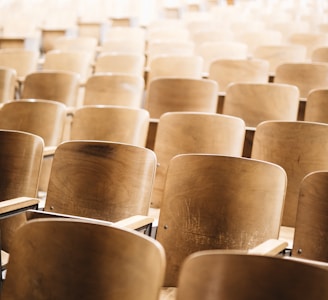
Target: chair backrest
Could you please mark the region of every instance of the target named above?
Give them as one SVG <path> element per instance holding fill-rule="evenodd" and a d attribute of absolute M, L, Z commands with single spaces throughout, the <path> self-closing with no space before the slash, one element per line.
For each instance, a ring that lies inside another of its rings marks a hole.
<path fill-rule="evenodd" d="M 44 56 L 44 62 L 41 69 L 45 70 L 66 71 L 78 73 L 80 77 L 81 82 L 85 82 L 86 79 L 90 76 L 92 71 L 91 66 L 93 61 L 93 57 L 87 52 L 77 51 L 78 50 L 72 51 L 57 50 L 53 50 L 47 52 Z"/>
<path fill-rule="evenodd" d="M 80 77 L 77 73 L 65 71 L 39 71 L 28 74 L 25 79 L 22 91 L 21 98 L 26 99 L 30 98 L 39 99 L 52 100 L 64 103 L 68 107 L 72 107 L 76 106 L 77 102 L 77 98 L 80 81 Z"/>
<path fill-rule="evenodd" d="M 318 48 L 319 47 L 328 46 L 328 35 L 327 33 L 313 32 L 298 32 L 291 34 L 288 38 L 288 42 L 294 44 L 302 45 L 306 47 L 307 51 L 307 53 L 306 57 L 310 59 L 311 59 L 312 54 L 314 49 Z"/>
<path fill-rule="evenodd" d="M 10 101 L 15 99 L 15 89 L 16 85 L 17 73 L 13 68 L 4 67 L 0 67 L 0 103 L 2 103 Z"/>
<path fill-rule="evenodd" d="M 84 51 L 89 53 L 93 55 L 95 55 L 98 42 L 97 38 L 93 37 L 89 37 L 81 36 L 76 37 L 62 36 L 63 37 L 58 37 L 54 42 L 53 47 L 54 45 L 54 49 L 65 51 Z"/>
<path fill-rule="evenodd" d="M 188 257 L 184 263 L 179 279 L 179 287 L 177 291 L 177 300 L 187 299 L 191 300 L 202 299 L 210 300 L 221 299 L 239 300 L 244 299 L 266 299 L 271 300 L 280 299 L 284 300 L 293 299 L 318 299 L 323 300 L 328 297 L 328 271 L 321 268 L 300 262 L 274 257 L 251 255 L 243 253 L 234 253 L 230 251 L 210 250 L 195 253 Z"/>
<path fill-rule="evenodd" d="M 180 267 L 184 259 L 193 252 L 211 249 L 226 249 L 247 250 L 271 238 L 277 238 L 279 232 L 287 180 L 285 171 L 280 167 L 271 163 L 239 157 L 204 154 L 186 154 L 175 156 L 171 161 L 168 169 L 156 238 L 164 247 L 167 257 L 167 268 L 164 286 L 176 286 Z"/>
<path fill-rule="evenodd" d="M 162 198 L 167 169 L 170 161 L 176 155 L 186 153 L 207 153 L 227 155 L 238 156 L 242 155 L 246 130 L 244 121 L 238 118 L 211 113 L 179 112 L 170 112 L 162 115 L 159 120 L 155 141 L 154 148 L 158 161 L 154 186 L 151 203 L 152 207 L 160 207 Z"/>
<path fill-rule="evenodd" d="M 137 146 L 145 147 L 148 133 L 149 123 L 149 113 L 145 109 L 114 106 L 84 106 L 76 110 L 73 117 L 70 135 L 70 140 L 101 140 L 125 143 L 131 144 Z"/>
<path fill-rule="evenodd" d="M 314 62 L 322 62 L 327 63 L 328 61 L 328 46 L 324 46 L 326 47 L 322 47 L 314 48 L 311 55 L 311 61 Z"/>
<path fill-rule="evenodd" d="M 209 69 L 209 73 L 208 78 L 213 80 L 217 82 L 219 87 L 219 91 L 225 92 L 229 84 L 238 82 L 257 83 L 267 83 L 269 79 L 269 65 L 268 61 L 260 59 L 219 59 L 212 62 Z"/>
<path fill-rule="evenodd" d="M 114 222 L 135 215 L 147 215 L 149 206 L 156 166 L 156 157 L 153 151 L 143 147 L 139 147 L 127 144 L 102 141 L 80 140 L 64 142 L 57 147 L 52 164 L 44 211 L 54 212 L 104 220 Z"/>
<path fill-rule="evenodd" d="M 239 42 L 244 43 L 248 46 L 248 54 L 251 58 L 253 56 L 254 50 L 258 47 L 262 45 L 278 45 L 282 44 L 283 40 L 283 37 L 281 32 L 277 30 L 267 29 L 263 28 L 265 29 L 259 30 L 247 30 L 243 31 L 238 34 L 235 34 L 235 40 Z"/>
<path fill-rule="evenodd" d="M 143 55 L 145 52 L 145 42 L 142 38 L 142 40 L 134 39 L 130 39 L 131 35 L 126 35 L 128 36 L 123 36 L 119 38 L 112 39 L 105 41 L 101 44 L 100 51 L 103 52 L 113 53 L 124 54 L 134 54 Z"/>
<path fill-rule="evenodd" d="M 196 54 L 201 56 L 204 60 L 203 71 L 208 73 L 212 62 L 219 59 L 243 59 L 241 60 L 247 59 L 248 55 L 248 46 L 244 43 L 232 41 L 222 41 L 218 42 L 205 42 L 199 45 L 195 50 Z"/>
<path fill-rule="evenodd" d="M 285 120 L 296 121 L 297 119 L 299 103 L 299 91 L 297 87 L 292 85 L 273 83 L 232 83 L 227 88 L 222 112 L 223 114 L 232 115 L 241 118 L 245 121 L 246 126 L 255 127 L 261 122 L 267 120 Z"/>
<path fill-rule="evenodd" d="M 54 49 L 55 47 L 56 40 L 61 37 L 65 37 L 67 35 L 68 29 L 66 28 L 45 28 L 45 27 L 40 29 L 41 31 L 41 52 L 44 53 Z"/>
<path fill-rule="evenodd" d="M 328 235 L 328 217 L 327 219 L 328 211 L 327 193 L 328 191 L 328 173 L 326 168 L 324 171 L 317 171 L 310 173 L 304 177 L 301 183 L 299 196 L 297 213 L 296 218 L 294 239 L 293 243 L 292 256 L 297 257 L 320 261 L 328 262 L 328 253 L 327 249 L 328 241 L 327 237 Z"/>
<path fill-rule="evenodd" d="M 282 45 L 263 45 L 258 47 L 254 49 L 253 56 L 254 58 L 267 60 L 269 63 L 269 70 L 274 76 L 277 66 L 283 63 L 294 62 L 306 62 L 306 47 L 301 45 L 291 44 L 284 44 Z"/>
<path fill-rule="evenodd" d="M 146 67 L 149 67 L 150 63 L 151 63 L 152 59 L 160 55 L 193 55 L 194 53 L 194 44 L 192 41 L 188 40 L 155 40 L 153 41 L 148 41 L 146 52 L 147 56 Z"/>
<path fill-rule="evenodd" d="M 106 41 L 122 39 L 125 37 L 129 37 L 130 40 L 136 40 L 145 42 L 146 36 L 146 31 L 144 28 L 140 27 L 133 27 L 127 26 L 129 27 L 121 26 L 113 26 L 108 28 L 104 35 L 104 41 Z"/>
<path fill-rule="evenodd" d="M 66 106 L 59 102 L 47 100 L 35 99 L 22 99 L 5 103 L 0 110 L 0 129 L 16 130 L 28 132 L 39 136 L 43 139 L 45 146 L 55 146 L 62 142 L 64 128 L 66 120 Z"/>
<path fill-rule="evenodd" d="M 127 106 L 136 108 L 140 108 L 142 105 L 145 82 L 143 76 L 123 74 L 97 73 L 89 77 L 85 85 L 85 91 L 83 103 L 85 105 L 110 105 Z"/>
<path fill-rule="evenodd" d="M 7 299 L 33 299 L 37 300 L 54 298 L 59 299 L 69 298 L 74 299 L 115 299 L 130 300 L 134 299 L 151 300 L 157 300 L 162 285 L 165 266 L 165 254 L 163 248 L 159 243 L 145 235 L 115 227 L 73 220 L 56 218 L 58 219 L 42 219 L 30 221 L 17 230 L 15 235 L 6 277 L 6 281 L 3 287 L 2 296 Z"/>
<path fill-rule="evenodd" d="M 202 78 L 203 64 L 203 59 L 201 56 L 191 55 L 163 55 L 155 57 L 150 63 L 147 80 L 147 85 L 149 86 L 150 81 L 156 78 L 163 77 L 170 77 L 191 78 L 200 79 Z"/>
<path fill-rule="evenodd" d="M 295 85 L 299 88 L 300 92 L 300 97 L 306 98 L 312 89 L 323 88 L 328 88 L 328 65 L 324 63 L 312 63 L 284 63 L 278 66 L 275 73 L 274 82 L 279 83 L 283 83 Z"/>
<path fill-rule="evenodd" d="M 315 89 L 310 91 L 306 99 L 306 103 L 304 116 L 304 120 L 306 121 L 317 122 L 328 123 L 328 88 L 326 89 Z"/>
<path fill-rule="evenodd" d="M 33 134 L 25 132 L 10 130 L 4 130 L 0 129 L 0 141 L 1 145 L 0 150 L 0 172 L 1 176 L 0 187 L 0 200 L 5 200 L 23 196 L 30 197 L 36 197 L 37 195 L 41 165 L 43 154 L 44 144 L 42 138 Z"/>
<path fill-rule="evenodd" d="M 15 48 L 9 49 L 0 49 L 0 67 L 6 67 L 15 69 L 18 77 L 24 77 L 28 74 L 37 70 L 37 65 L 39 56 L 39 52 L 30 50 L 25 49 Z"/>
<path fill-rule="evenodd" d="M 255 159 L 263 160 L 278 164 L 286 170 L 288 178 L 288 182 L 282 225 L 294 227 L 295 223 L 300 184 L 305 175 L 311 172 L 328 168 L 328 158 L 327 154 L 328 148 L 328 124 L 297 121 L 265 121 L 258 125 L 255 132 L 252 149 L 251 157 Z"/>
<path fill-rule="evenodd" d="M 115 53 L 103 52 L 96 58 L 94 69 L 94 73 L 108 72 L 112 73 L 127 74 L 140 76 L 144 76 L 145 57 L 144 54 L 126 53 Z"/>
<path fill-rule="evenodd" d="M 218 91 L 218 87 L 216 81 L 205 79 L 197 79 L 172 77 L 168 78 L 161 77 L 163 78 L 158 78 L 151 81 L 146 96 L 145 107 L 149 112 L 151 118 L 158 118 L 165 112 L 183 111 L 204 112 L 208 112 L 215 113 L 217 109 Z"/>

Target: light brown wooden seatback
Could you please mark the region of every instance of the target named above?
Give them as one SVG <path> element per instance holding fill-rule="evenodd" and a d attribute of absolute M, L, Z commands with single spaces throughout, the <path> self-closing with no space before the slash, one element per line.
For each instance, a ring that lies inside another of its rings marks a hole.
<path fill-rule="evenodd" d="M 245 124 L 242 119 L 218 114 L 208 113 L 182 112 L 173 112 L 164 114 L 160 117 L 155 141 L 154 150 L 157 156 L 158 164 L 152 197 L 152 201 L 151 205 L 154 207 L 160 207 L 163 193 L 165 179 L 168 166 L 171 159 L 177 154 L 190 153 L 207 153 L 228 155 L 237 156 L 241 156 L 242 154 L 245 136 Z"/>
<path fill-rule="evenodd" d="M 274 80 L 275 83 L 283 83 L 295 85 L 299 88 L 300 92 L 300 97 L 306 98 L 312 89 L 323 88 L 328 88 L 328 65 L 324 63 L 314 63 L 284 63 L 278 66 L 276 69 Z"/>
<path fill-rule="evenodd" d="M 304 177 L 301 183 L 296 217 L 294 241 L 293 243 L 292 256 L 302 258 L 321 261 L 328 261 L 328 253 L 327 249 L 328 241 L 328 204 L 327 200 L 328 186 L 328 172 L 326 168 L 325 171 L 318 171 L 310 173 Z"/>
<path fill-rule="evenodd" d="M 306 57 L 310 60 L 314 49 L 325 46 L 328 46 L 328 34 L 320 32 L 314 32 L 310 31 L 308 32 L 300 32 L 292 33 L 288 38 L 288 42 L 292 44 L 302 45 L 306 47 L 307 51 L 307 53 Z"/>
<path fill-rule="evenodd" d="M 184 259 L 193 252 L 210 249 L 226 249 L 247 250 L 270 238 L 277 238 L 279 232 L 287 181 L 285 171 L 280 167 L 270 163 L 238 157 L 204 154 L 186 154 L 176 156 L 171 160 L 167 174 L 156 239 L 163 245 L 167 256 L 167 268 L 164 286 L 176 286 L 180 267 Z"/>
<path fill-rule="evenodd" d="M 17 76 L 17 72 L 12 68 L 2 67 L 0 67 L 0 103 L 2 103 L 10 101 L 15 99 L 15 89 Z"/>
<path fill-rule="evenodd" d="M 269 71 L 274 75 L 276 69 L 280 64 L 290 62 L 306 62 L 306 50 L 305 46 L 299 45 L 281 44 L 283 45 L 263 45 L 255 48 L 253 53 L 253 57 L 259 59 L 263 59 L 269 61 Z"/>
<path fill-rule="evenodd" d="M 222 113 L 235 116 L 245 120 L 246 126 L 255 127 L 261 122 L 267 120 L 285 120 L 296 121 L 297 119 L 299 103 L 299 91 L 297 87 L 292 85 L 272 83 L 232 83 L 227 87 Z"/>
<path fill-rule="evenodd" d="M 90 140 L 104 140 L 131 144 L 137 146 L 145 147 L 146 143 L 149 125 L 149 112 L 143 109 L 114 106 L 85 106 L 75 110 L 73 118 L 70 139 L 73 140 Z"/>
<path fill-rule="evenodd" d="M 296 215 L 300 185 L 303 178 L 309 173 L 318 170 L 328 169 L 328 124 L 317 123 L 297 121 L 265 121 L 258 125 L 255 132 L 251 156 L 253 158 L 272 162 L 277 164 L 284 168 L 287 173 L 288 181 L 285 205 L 282 225 L 293 227 L 295 226 Z"/>
<path fill-rule="evenodd" d="M 68 50 L 64 51 L 65 50 L 53 50 L 47 52 L 44 56 L 44 62 L 41 69 L 45 70 L 66 71 L 78 73 L 80 76 L 80 80 L 84 83 L 91 74 L 92 71 L 91 66 L 93 62 L 93 57 L 88 52 Z"/>
<path fill-rule="evenodd" d="M 19 229 L 15 235 L 5 283 L 2 293 L 3 299 L 66 299 L 113 299 L 130 300 L 134 299 L 151 300 L 157 300 L 162 283 L 165 267 L 165 254 L 161 245 L 153 239 L 139 233 L 119 228 L 74 220 L 56 218 L 58 219 L 42 219 L 30 221 Z"/>
<path fill-rule="evenodd" d="M 217 106 L 217 98 L 218 88 L 217 83 L 212 80 L 204 79 L 176 78 L 171 77 L 169 78 L 158 78 L 151 81 L 146 97 L 145 107 L 149 112 L 151 118 L 159 118 L 163 113 L 170 112 L 186 111 L 197 112 L 206 112 L 215 113 Z"/>
<path fill-rule="evenodd" d="M 38 71 L 27 75 L 24 82 L 21 98 L 26 99 L 30 98 L 52 100 L 64 103 L 67 107 L 72 107 L 76 106 L 78 89 L 79 88 L 80 76 L 76 73 L 65 71 Z"/>
<path fill-rule="evenodd" d="M 313 49 L 311 57 L 311 61 L 314 62 L 322 62 L 327 63 L 328 61 L 328 45 L 324 47 L 320 47 Z"/>
<path fill-rule="evenodd" d="M 179 280 L 179 288 L 177 291 L 177 300 L 187 299 L 192 300 L 197 300 L 201 299 L 206 300 L 227 299 L 231 300 L 252 299 L 284 300 L 293 299 L 316 299 L 325 300 L 328 296 L 328 271 L 321 268 L 300 262 L 283 259 L 279 257 L 272 257 L 252 255 L 241 253 L 234 253 L 230 251 L 211 250 L 195 253 L 186 259 L 181 272 Z"/>
<path fill-rule="evenodd" d="M 248 46 L 244 43 L 228 40 L 230 41 L 209 42 L 205 42 L 201 44 L 195 49 L 195 53 L 201 56 L 204 60 L 203 71 L 209 74 L 210 67 L 213 61 L 220 59 L 236 59 L 240 60 L 247 59 L 248 55 Z"/>
<path fill-rule="evenodd" d="M 107 72 L 111 73 L 128 74 L 132 75 L 143 76 L 144 74 L 145 58 L 144 54 L 122 53 L 113 53 L 105 52 L 100 54 L 97 58 L 95 62 L 94 73 L 102 73 Z"/>
<path fill-rule="evenodd" d="M 1 145 L 0 150 L 0 171 L 1 175 L 0 188 L 0 200 L 5 200 L 23 196 L 32 197 L 36 197 L 38 188 L 41 163 L 43 156 L 43 152 L 44 144 L 42 138 L 33 134 L 25 132 L 10 130 L 0 130 L 0 141 Z"/>
<path fill-rule="evenodd" d="M 62 142 L 64 128 L 66 117 L 66 106 L 63 104 L 55 101 L 36 99 L 22 99 L 5 103 L 0 110 L 0 128 L 4 129 L 24 131 L 40 136 L 44 141 L 45 146 L 56 146 Z"/>
<path fill-rule="evenodd" d="M 156 157 L 152 150 L 127 144 L 102 141 L 68 141 L 61 144 L 57 147 L 53 161 L 44 211 L 52 212 L 105 220 L 114 222 L 135 215 L 147 215 L 149 207 L 156 165 Z"/>
<path fill-rule="evenodd" d="M 6 67 L 15 69 L 18 77 L 24 77 L 28 74 L 37 70 L 37 64 L 39 56 L 39 52 L 25 49 L 15 48 L 9 48 L 5 49 L 0 49 L 0 67 Z"/>
<path fill-rule="evenodd" d="M 65 51 L 84 51 L 90 53 L 94 57 L 98 43 L 98 42 L 97 38 L 93 37 L 77 36 L 62 36 L 55 39 L 53 45 L 54 49 Z"/>
<path fill-rule="evenodd" d="M 306 100 L 306 104 L 304 118 L 305 121 L 317 122 L 328 123 L 328 88 L 326 89 L 315 89 L 310 91 Z"/>
<path fill-rule="evenodd" d="M 267 83 L 269 79 L 269 65 L 268 61 L 260 59 L 219 59 L 213 61 L 210 66 L 208 78 L 213 80 L 217 82 L 221 92 L 225 92 L 230 83 L 235 83 L 241 82 L 254 83 Z"/>
<path fill-rule="evenodd" d="M 112 105 L 125 106 L 139 108 L 142 106 L 144 88 L 145 82 L 142 76 L 123 74 L 98 73 L 88 78 L 88 79 L 85 85 L 84 105 Z"/>
<path fill-rule="evenodd" d="M 147 83 L 148 87 L 150 82 L 150 81 L 156 78 L 163 77 L 172 77 L 189 78 L 202 79 L 203 62 L 203 58 L 201 56 L 191 55 L 162 55 L 154 58 L 150 61 Z"/>

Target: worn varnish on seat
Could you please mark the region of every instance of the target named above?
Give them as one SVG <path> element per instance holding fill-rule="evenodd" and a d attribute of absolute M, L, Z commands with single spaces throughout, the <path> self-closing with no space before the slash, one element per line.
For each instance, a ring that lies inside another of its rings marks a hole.
<path fill-rule="evenodd" d="M 168 169 L 156 239 L 163 245 L 167 256 L 167 268 L 164 286 L 169 287 L 176 286 L 181 265 L 184 259 L 193 252 L 211 249 L 224 249 L 247 250 L 271 238 L 278 238 L 287 182 L 286 173 L 280 166 L 271 163 L 239 157 L 204 154 L 182 154 L 174 157 L 171 161 Z"/>

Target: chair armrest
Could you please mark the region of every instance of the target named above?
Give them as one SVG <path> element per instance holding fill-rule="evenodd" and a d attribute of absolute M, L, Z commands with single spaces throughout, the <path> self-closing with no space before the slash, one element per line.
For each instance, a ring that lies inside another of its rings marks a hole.
<path fill-rule="evenodd" d="M 46 146 L 45 148 L 44 146 L 43 157 L 45 158 L 53 156 L 57 147 L 58 146 Z"/>
<path fill-rule="evenodd" d="M 278 254 L 285 249 L 288 245 L 288 243 L 284 241 L 281 241 L 277 239 L 270 239 L 253 248 L 249 250 L 248 249 L 248 254 L 253 254 L 270 256 L 274 256 Z"/>
<path fill-rule="evenodd" d="M 37 210 L 28 210 L 27 212 L 28 216 L 28 220 L 36 218 L 49 217 L 55 217 L 70 218 L 82 220 L 95 223 L 106 225 L 121 227 L 132 229 L 138 229 L 152 224 L 154 218 L 147 216 L 138 215 L 123 219 L 117 222 L 112 222 L 96 219 L 66 214 L 56 213 L 52 212 L 48 212 Z"/>
<path fill-rule="evenodd" d="M 149 216 L 136 215 L 113 223 L 115 226 L 133 229 L 137 229 L 151 224 L 154 220 L 155 219 Z"/>
<path fill-rule="evenodd" d="M 40 201 L 40 199 L 28 197 L 17 197 L 19 198 L 8 199 L 10 200 L 5 200 L 0 202 L 0 215 L 2 216 L 14 213 L 15 212 L 22 210 L 26 210 L 33 207 L 37 208 Z"/>

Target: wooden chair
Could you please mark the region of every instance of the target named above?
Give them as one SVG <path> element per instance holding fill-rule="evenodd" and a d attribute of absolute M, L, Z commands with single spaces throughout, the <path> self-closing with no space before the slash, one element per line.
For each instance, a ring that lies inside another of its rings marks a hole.
<path fill-rule="evenodd" d="M 85 91 L 83 103 L 85 105 L 111 105 L 126 106 L 136 108 L 142 107 L 144 88 L 145 84 L 144 79 L 142 76 L 124 74 L 98 73 L 89 77 L 85 85 Z"/>
<path fill-rule="evenodd" d="M 50 174 L 52 159 L 51 155 L 54 151 L 55 147 L 61 143 L 63 139 L 64 130 L 66 123 L 67 110 L 65 105 L 59 102 L 47 100 L 35 99 L 22 99 L 5 103 L 0 110 L 0 129 L 15 130 L 28 132 L 39 136 L 43 139 L 45 147 L 45 153 L 42 165 L 39 186 L 39 191 L 46 191 Z"/>
<path fill-rule="evenodd" d="M 301 45 L 305 46 L 307 50 L 307 54 L 306 57 L 310 60 L 314 49 L 318 48 L 319 47 L 328 46 L 328 34 L 324 33 L 312 32 L 297 32 L 299 33 L 294 33 L 289 36 L 288 41 L 289 43 Z"/>
<path fill-rule="evenodd" d="M 282 226 L 295 227 L 296 216 L 301 180 L 309 173 L 318 170 L 322 170 L 328 167 L 328 161 L 326 153 L 328 146 L 328 124 L 297 121 L 265 121 L 258 125 L 255 132 L 251 156 L 252 158 L 267 161 L 278 164 L 286 170 L 288 178 L 288 182 L 282 222 Z"/>
<path fill-rule="evenodd" d="M 322 62 L 327 63 L 328 61 L 328 46 L 324 46 L 326 47 L 318 47 L 313 49 L 311 56 L 311 61 L 314 62 Z"/>
<path fill-rule="evenodd" d="M 6 67 L 11 68 L 16 70 L 17 76 L 20 80 L 23 80 L 27 74 L 31 73 L 37 70 L 37 66 L 38 62 L 39 54 L 37 51 L 26 50 L 26 49 L 13 48 L 11 49 L 0 49 L 0 67 Z"/>
<path fill-rule="evenodd" d="M 156 157 L 152 150 L 127 144 L 103 141 L 77 140 L 63 142 L 56 149 L 53 161 L 44 209 L 45 212 L 64 214 L 115 222 L 122 219 L 137 215 L 147 216 L 148 212 L 156 165 Z"/>
<path fill-rule="evenodd" d="M 162 78 L 158 78 L 151 81 L 146 96 L 145 103 L 145 107 L 149 112 L 151 118 L 158 118 L 165 112 L 183 111 L 202 112 L 209 112 L 216 113 L 218 87 L 216 82 L 212 80 L 204 79 L 178 78 L 179 77 Z"/>
<path fill-rule="evenodd" d="M 173 287 L 177 285 L 179 271 L 182 263 L 186 257 L 196 251 L 214 249 L 247 250 L 271 238 L 277 238 L 279 232 L 287 181 L 286 174 L 282 168 L 274 164 L 262 161 L 239 157 L 195 153 L 175 156 L 171 161 L 168 169 L 156 238 L 164 247 L 167 259 L 167 266 L 164 287 Z"/>
<path fill-rule="evenodd" d="M 85 51 L 91 54 L 93 58 L 95 57 L 98 41 L 96 38 L 92 37 L 84 37 L 80 36 L 76 37 L 64 36 L 62 37 L 58 37 L 54 42 L 54 49 L 65 51 Z"/>
<path fill-rule="evenodd" d="M 29 74 L 26 76 L 22 90 L 21 97 L 22 99 L 26 99 L 30 98 L 52 100 L 64 103 L 68 107 L 73 107 L 77 106 L 78 90 L 80 82 L 80 77 L 77 73 L 65 71 L 38 71 Z"/>
<path fill-rule="evenodd" d="M 328 295 L 328 272 L 322 268 L 295 261 L 285 260 L 278 257 L 271 257 L 255 255 L 251 255 L 240 252 L 217 250 L 210 250 L 206 251 L 200 251 L 189 256 L 184 262 L 179 278 L 179 287 L 177 290 L 177 300 L 187 299 L 192 300 L 201 299 L 212 300 L 221 298 L 234 300 L 249 299 L 281 299 L 285 300 L 290 299 L 326 299 Z"/>
<path fill-rule="evenodd" d="M 112 73 L 127 74 L 140 76 L 144 76 L 145 58 L 144 54 L 124 53 L 117 53 L 103 52 L 97 56 L 95 63 L 94 69 L 94 73 L 102 73 L 107 72 Z"/>
<path fill-rule="evenodd" d="M 298 203 L 295 226 L 295 233 L 293 239 L 293 244 L 291 253 L 292 257 L 309 259 L 311 260 L 328 262 L 327 239 L 327 234 L 328 230 L 327 225 L 327 214 L 328 210 L 326 198 L 327 193 L 328 173 L 324 168 L 323 171 L 318 171 L 312 172 L 306 175 L 301 182 Z"/>
<path fill-rule="evenodd" d="M 81 83 L 84 83 L 91 74 L 92 70 L 93 57 L 89 53 L 80 51 L 74 51 L 70 50 L 66 51 L 62 50 L 53 50 L 47 52 L 44 56 L 44 61 L 42 67 L 43 70 L 66 71 L 78 73 L 80 76 Z"/>
<path fill-rule="evenodd" d="M 17 72 L 12 68 L 4 67 L 0 67 L 0 103 L 2 103 L 10 101 L 15 99 L 15 93 L 17 76 Z"/>
<path fill-rule="evenodd" d="M 23 131 L 31 133 L 39 136 L 43 139 L 45 146 L 56 146 L 62 142 L 63 133 L 66 117 L 66 106 L 63 104 L 55 101 L 36 99 L 20 99 L 3 104 L 0 110 L 0 128 L 2 129 Z"/>
<path fill-rule="evenodd" d="M 207 153 L 238 156 L 242 156 L 245 134 L 245 124 L 243 120 L 238 118 L 211 113 L 179 112 L 169 112 L 162 115 L 159 120 L 154 146 L 154 151 L 158 159 L 158 163 L 152 196 L 151 206 L 158 209 L 161 205 L 167 169 L 170 161 L 175 155 L 186 153 Z"/>
<path fill-rule="evenodd" d="M 315 89 L 310 91 L 306 99 L 306 104 L 304 118 L 305 121 L 316 122 L 328 123 L 328 113 L 327 109 L 328 89 Z"/>
<path fill-rule="evenodd" d="M 289 17 L 288 19 L 283 20 L 273 21 L 269 26 L 271 29 L 280 31 L 282 33 L 283 39 L 283 43 L 285 44 L 289 44 L 289 39 L 293 34 L 298 33 L 306 33 L 311 31 L 310 24 L 310 23 L 304 20 L 299 19 L 297 20 L 293 19 L 293 17 Z"/>
<path fill-rule="evenodd" d="M 193 55 L 194 53 L 194 44 L 192 41 L 188 40 L 155 40 L 151 41 L 148 41 L 146 51 L 147 58 L 146 61 L 146 68 L 149 68 L 152 59 L 160 55 Z"/>
<path fill-rule="evenodd" d="M 73 117 L 70 135 L 70 140 L 104 140 L 131 144 L 136 146 L 145 147 L 149 125 L 149 112 L 140 108 L 136 108 L 113 106 L 85 106 L 76 110 Z"/>
<path fill-rule="evenodd" d="M 210 67 L 213 61 L 220 59 L 247 59 L 248 52 L 248 48 L 246 44 L 238 42 L 232 41 L 221 41 L 219 42 L 205 42 L 198 46 L 195 50 L 196 54 L 201 56 L 204 60 L 203 71 L 205 74 L 209 74 Z"/>
<path fill-rule="evenodd" d="M 247 127 L 255 127 L 264 120 L 286 120 L 297 121 L 299 102 L 299 91 L 296 86 L 292 85 L 273 83 L 232 83 L 227 87 L 223 108 L 223 114 L 236 116 L 244 120 Z"/>
<path fill-rule="evenodd" d="M 318 88 L 326 88 L 328 85 L 328 66 L 324 63 L 316 63 L 284 63 L 277 67 L 275 75 L 274 82 L 279 83 L 283 83 L 295 85 L 300 89 L 300 98 L 306 98 L 310 90 Z"/>
<path fill-rule="evenodd" d="M 51 27 L 42 27 L 40 28 L 41 34 L 41 51 L 43 54 L 54 49 L 55 49 L 55 44 L 57 39 L 66 36 L 68 32 L 68 28 Z"/>
<path fill-rule="evenodd" d="M 306 61 L 306 47 L 301 45 L 281 44 L 283 45 L 263 45 L 255 48 L 253 54 L 253 58 L 266 60 L 269 61 L 269 69 L 270 75 L 274 77 L 276 69 L 280 64 L 284 63 L 293 62 L 297 63 Z"/>
<path fill-rule="evenodd" d="M 162 55 L 156 57 L 152 59 L 149 66 L 147 80 L 147 86 L 149 87 L 150 81 L 156 78 L 163 77 L 170 77 L 191 78 L 200 79 L 202 78 L 203 64 L 203 59 L 201 56 L 191 55 Z"/>
<path fill-rule="evenodd" d="M 239 34 L 235 33 L 235 40 L 242 43 L 246 44 L 248 47 L 248 55 L 249 57 L 253 57 L 254 50 L 258 47 L 264 45 L 281 45 L 283 41 L 283 37 L 281 32 L 277 30 L 267 29 L 263 29 L 261 30 L 249 30 L 243 31 Z"/>
<path fill-rule="evenodd" d="M 105 52 L 111 53 L 128 54 L 132 54 L 143 55 L 145 52 L 145 42 L 142 38 L 142 40 L 126 38 L 123 36 L 115 39 L 111 39 L 103 42 L 102 43 L 100 47 L 100 53 Z M 130 35 L 125 36 L 130 38 Z"/>
<path fill-rule="evenodd" d="M 15 210 L 19 208 L 14 201 L 7 200 L 10 199 L 20 197 L 36 197 L 37 195 L 40 171 L 41 164 L 43 156 L 44 143 L 41 137 L 30 133 L 12 130 L 6 130 L 0 129 L 0 141 L 1 145 L 0 150 L 0 164 L 1 182 L 0 187 L 1 213 L 4 213 L 8 211 L 5 206 L 5 204 L 13 204 Z M 29 205 L 34 207 L 39 201 L 33 199 Z M 28 203 L 27 199 L 20 198 L 18 203 L 26 201 Z"/>
<path fill-rule="evenodd" d="M 19 229 L 16 234 L 13 242 L 10 260 L 2 292 L 2 299 L 48 299 L 54 297 L 58 299 L 70 298 L 87 299 L 117 299 L 128 300 L 132 299 L 157 300 L 163 280 L 165 265 L 165 254 L 163 248 L 159 243 L 145 235 L 113 226 L 108 226 L 75 220 L 59 219 L 40 219 L 38 220 L 30 221 Z"/>
<path fill-rule="evenodd" d="M 146 37 L 146 31 L 144 28 L 140 27 L 133 27 L 127 26 L 129 27 L 123 26 L 113 26 L 108 28 L 104 35 L 104 41 L 116 40 L 120 40 L 125 38 L 123 37 L 130 37 L 128 38 L 132 40 L 143 41 L 144 44 L 145 43 Z"/>
<path fill-rule="evenodd" d="M 260 59 L 254 59 L 250 60 L 246 59 L 219 59 L 213 61 L 210 66 L 208 78 L 217 82 L 219 87 L 219 92 L 225 92 L 229 84 L 238 82 L 257 83 L 267 83 L 269 79 L 269 65 L 268 61 Z"/>

